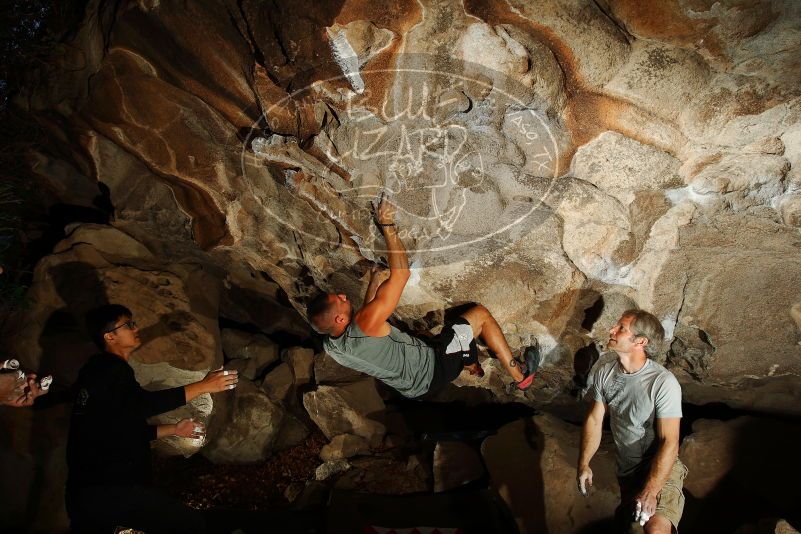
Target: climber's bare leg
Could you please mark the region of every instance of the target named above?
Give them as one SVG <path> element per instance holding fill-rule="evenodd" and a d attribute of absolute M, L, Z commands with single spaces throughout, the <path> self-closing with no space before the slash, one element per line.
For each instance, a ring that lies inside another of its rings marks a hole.
<path fill-rule="evenodd" d="M 508 374 L 517 382 L 523 380 L 524 376 L 517 362 L 513 360 L 512 352 L 507 342 L 499 325 L 487 308 L 481 305 L 477 305 L 464 312 L 461 316 L 469 322 L 472 329 L 474 338 L 481 338 L 486 345 L 494 352 L 503 365 Z"/>

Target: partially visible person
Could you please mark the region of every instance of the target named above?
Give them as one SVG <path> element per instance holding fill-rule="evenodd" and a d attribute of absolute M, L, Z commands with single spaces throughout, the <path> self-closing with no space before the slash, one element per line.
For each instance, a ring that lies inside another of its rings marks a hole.
<path fill-rule="evenodd" d="M 131 354 L 141 343 L 137 326 L 129 308 L 111 303 L 87 313 L 87 326 L 91 336 L 102 352 L 92 357 L 81 369 L 75 387 L 77 394 L 72 413 L 67 449 L 68 476 L 66 491 L 66 503 L 73 531 L 77 533 L 113 532 L 116 527 L 131 528 L 149 533 L 202 533 L 207 528 L 202 514 L 185 506 L 167 494 L 151 485 L 151 441 L 168 436 L 203 438 L 206 429 L 201 423 L 188 419 L 166 425 L 149 425 L 145 419 L 178 408 L 203 393 L 216 393 L 235 388 L 238 381 L 237 372 L 220 369 L 207 374 L 203 380 L 184 386 L 158 391 L 146 391 L 138 384 L 128 361 Z"/>
<path fill-rule="evenodd" d="M 12 359 L 0 361 L 0 404 L 13 407 L 25 407 L 33 405 L 36 398 L 47 393 L 53 377 L 47 376 L 39 380 L 37 375 L 33 373 L 26 373 L 19 369 L 19 361 Z"/>
<path fill-rule="evenodd" d="M 611 430 L 617 452 L 617 472 L 621 495 L 617 516 L 620 530 L 628 533 L 644 526 L 645 533 L 669 533 L 677 529 L 684 508 L 683 481 L 688 471 L 678 457 L 681 413 L 681 387 L 672 373 L 652 359 L 664 337 L 664 331 L 658 319 L 646 311 L 633 309 L 625 311 L 610 332 L 608 347 L 619 355 L 616 360 L 599 367 L 593 375 L 591 390 L 593 403 L 584 424 L 577 470 L 577 483 L 580 492 L 586 495 L 594 479 L 589 464 L 600 445 L 604 415 L 609 412 Z"/>

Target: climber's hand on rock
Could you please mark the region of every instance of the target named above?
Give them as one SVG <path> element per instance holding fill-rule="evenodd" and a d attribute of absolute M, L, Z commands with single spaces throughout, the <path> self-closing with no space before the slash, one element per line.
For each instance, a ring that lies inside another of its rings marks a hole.
<path fill-rule="evenodd" d="M 386 225 L 393 224 L 395 219 L 396 207 L 386 196 L 382 194 L 376 213 L 376 219 L 379 225 Z"/>

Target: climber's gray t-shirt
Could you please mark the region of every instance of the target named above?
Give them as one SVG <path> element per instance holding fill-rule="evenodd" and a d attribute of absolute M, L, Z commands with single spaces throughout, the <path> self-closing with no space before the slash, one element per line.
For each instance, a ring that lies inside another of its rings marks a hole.
<path fill-rule="evenodd" d="M 608 406 L 612 434 L 617 448 L 617 466 L 618 476 L 629 476 L 652 458 L 656 452 L 654 418 L 682 418 L 681 401 L 681 388 L 675 376 L 663 366 L 649 358 L 641 369 L 631 374 L 624 373 L 620 367 L 618 360 L 600 366 L 593 375 L 592 392 L 595 401 L 604 403 Z"/>
<path fill-rule="evenodd" d="M 389 335 L 382 337 L 367 336 L 358 326 L 353 319 L 343 334 L 335 338 L 328 336 L 324 342 L 324 349 L 335 361 L 344 366 L 370 375 L 380 380 L 409 398 L 415 398 L 427 393 L 433 377 L 435 361 L 435 352 L 433 348 L 422 341 L 403 332 L 392 326 Z"/>

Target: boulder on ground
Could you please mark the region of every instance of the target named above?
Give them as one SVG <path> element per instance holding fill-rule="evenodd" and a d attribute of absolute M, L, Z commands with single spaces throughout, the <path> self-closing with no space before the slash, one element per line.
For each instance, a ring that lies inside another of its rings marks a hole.
<path fill-rule="evenodd" d="M 614 446 L 608 433 L 604 434 L 600 449 L 592 460 L 593 484 L 587 497 L 580 495 L 575 482 L 581 427 L 568 424 L 550 415 L 544 414 L 516 421 L 501 428 L 497 434 L 486 439 L 482 445 L 482 453 L 493 484 L 509 507 L 521 532 L 577 532 L 590 525 L 597 526 L 613 517 L 619 498 L 615 466 Z"/>
<path fill-rule="evenodd" d="M 798 504 L 798 482 L 801 478 L 801 463 L 795 460 L 801 436 L 801 429 L 791 423 L 770 419 L 743 416 L 727 421 L 698 419 L 693 425 L 693 433 L 682 442 L 680 456 L 689 469 L 684 488 L 698 499 L 720 502 L 710 498 L 721 492 L 741 494 L 770 503 L 780 510 L 795 511 Z M 707 516 L 725 512 L 725 505 L 720 510 L 703 513 Z"/>
<path fill-rule="evenodd" d="M 426 470 L 418 467 L 409 468 L 408 463 L 399 459 L 383 457 L 364 456 L 349 460 L 351 469 L 337 480 L 335 488 L 339 490 L 353 490 L 375 494 L 396 495 L 431 491 Z"/>
<path fill-rule="evenodd" d="M 286 401 L 293 387 L 294 378 L 290 364 L 283 362 L 266 375 L 262 383 L 261 387 L 273 401 L 281 403 Z"/>
<path fill-rule="evenodd" d="M 360 436 L 348 434 L 341 434 L 333 438 L 330 443 L 322 447 L 320 454 L 320 458 L 324 461 L 336 460 L 369 453 L 370 448 L 367 440 Z"/>
<path fill-rule="evenodd" d="M 364 379 L 367 375 L 343 366 L 338 363 L 327 353 L 323 352 L 315 356 L 314 361 L 314 376 L 317 384 L 335 384 L 351 382 Z"/>
<path fill-rule="evenodd" d="M 313 381 L 314 373 L 314 350 L 301 347 L 293 347 L 283 351 L 281 355 L 281 359 L 288 364 L 292 369 L 294 377 L 294 382 L 296 386 L 303 386 L 309 384 Z"/>
<path fill-rule="evenodd" d="M 354 434 L 365 438 L 371 446 L 379 446 L 387 430 L 383 422 L 385 406 L 377 391 L 374 380 L 370 379 L 343 385 L 339 387 L 320 385 L 316 390 L 305 393 L 303 397 L 303 404 L 309 415 L 329 440 L 340 434 Z"/>
<path fill-rule="evenodd" d="M 231 395 L 233 399 L 226 399 L 230 408 L 227 414 L 221 414 L 221 421 L 214 434 L 209 436 L 209 444 L 202 449 L 202 454 L 215 463 L 243 463 L 260 461 L 270 456 L 273 451 L 273 445 L 280 431 L 285 414 L 284 410 L 270 399 L 266 393 L 246 379 L 240 379 L 237 388 L 221 395 Z"/>
<path fill-rule="evenodd" d="M 334 475 L 344 472 L 351 468 L 351 467 L 347 460 L 342 459 L 325 462 L 316 468 L 315 473 L 315 480 L 319 481 L 323 481 Z"/>

